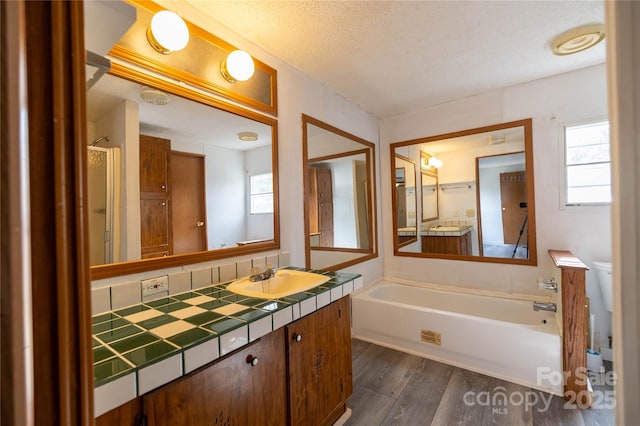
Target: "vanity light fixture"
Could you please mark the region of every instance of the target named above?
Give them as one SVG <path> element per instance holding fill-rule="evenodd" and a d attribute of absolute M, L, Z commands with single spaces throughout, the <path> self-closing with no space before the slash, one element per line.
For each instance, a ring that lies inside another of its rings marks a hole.
<path fill-rule="evenodd" d="M 258 133 L 252 132 L 244 131 L 246 132 L 242 132 L 238 133 L 238 136 L 239 140 L 246 142 L 250 142 L 257 141 L 258 137 Z"/>
<path fill-rule="evenodd" d="M 174 12 L 168 10 L 164 10 L 156 13 L 152 18 L 151 24 L 146 33 L 147 39 L 149 43 L 154 49 L 160 53 L 167 55 L 175 51 L 181 50 L 185 48 L 189 40 L 189 30 L 184 20 Z"/>
<path fill-rule="evenodd" d="M 443 163 L 442 160 L 441 160 L 434 156 L 433 156 L 429 159 L 428 164 L 431 167 L 437 168 L 435 169 L 442 167 Z"/>
<path fill-rule="evenodd" d="M 240 50 L 230 52 L 226 59 L 221 62 L 220 67 L 221 74 L 228 82 L 233 83 L 237 81 L 245 81 L 252 77 L 255 70 L 255 66 L 252 58 L 247 52 Z"/>
<path fill-rule="evenodd" d="M 605 38 L 604 24 L 592 24 L 575 28 L 557 36 L 551 43 L 552 52 L 556 55 L 562 56 L 576 53 L 587 49 L 597 44 Z"/>

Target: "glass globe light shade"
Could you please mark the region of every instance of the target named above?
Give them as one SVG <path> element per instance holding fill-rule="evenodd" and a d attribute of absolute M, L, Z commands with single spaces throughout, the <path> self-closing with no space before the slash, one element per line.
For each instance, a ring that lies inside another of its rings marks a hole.
<path fill-rule="evenodd" d="M 175 13 L 167 10 L 163 10 L 155 14 L 151 21 L 151 25 L 147 32 L 147 38 L 152 47 L 161 53 L 166 54 L 184 49 L 189 41 L 189 31 L 185 22 Z"/>
<path fill-rule="evenodd" d="M 227 80 L 232 82 L 237 81 L 245 81 L 252 77 L 255 70 L 255 66 L 253 60 L 249 54 L 241 50 L 235 50 L 228 55 L 222 66 L 222 74 Z"/>

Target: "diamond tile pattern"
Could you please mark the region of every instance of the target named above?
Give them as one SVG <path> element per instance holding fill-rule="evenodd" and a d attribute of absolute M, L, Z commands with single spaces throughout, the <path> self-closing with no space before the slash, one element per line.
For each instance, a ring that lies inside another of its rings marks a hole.
<path fill-rule="evenodd" d="M 291 307 L 302 301 L 308 306 L 303 315 L 313 312 L 317 299 L 329 300 L 332 293 L 346 295 L 354 289 L 353 282 L 359 275 L 313 270 L 331 276 L 330 280 L 318 287 L 280 299 L 274 300 L 244 297 L 226 290 L 228 283 L 216 284 L 110 312 L 97 315 L 92 318 L 95 386 L 99 387 L 132 372 L 139 374 L 142 369 L 179 354 L 183 358 L 186 350 L 196 350 L 206 342 L 213 343 L 220 353 L 226 353 L 225 340 L 231 340 L 249 343 L 249 334 L 264 333 L 263 327 L 272 321 L 266 317 L 274 317 L 276 325 L 282 323 L 278 318 L 290 315 Z M 291 267 L 287 269 L 305 270 Z M 248 327 L 255 322 L 255 327 Z"/>

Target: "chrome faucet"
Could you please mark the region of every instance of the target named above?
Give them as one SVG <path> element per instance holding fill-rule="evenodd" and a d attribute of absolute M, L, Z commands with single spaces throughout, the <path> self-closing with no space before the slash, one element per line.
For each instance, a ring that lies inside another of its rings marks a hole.
<path fill-rule="evenodd" d="M 277 267 L 276 267 L 271 264 L 266 264 L 264 269 L 261 273 L 259 267 L 253 267 L 251 274 L 248 280 L 252 282 L 257 282 L 266 280 L 270 279 L 274 277 L 277 271 Z"/>
<path fill-rule="evenodd" d="M 540 310 L 547 311 L 557 312 L 557 307 L 555 303 L 546 303 L 533 301 L 533 310 L 536 311 L 542 311 Z"/>

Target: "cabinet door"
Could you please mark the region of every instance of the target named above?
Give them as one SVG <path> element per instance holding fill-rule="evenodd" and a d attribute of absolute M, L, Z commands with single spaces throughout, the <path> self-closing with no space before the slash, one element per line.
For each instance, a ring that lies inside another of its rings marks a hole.
<path fill-rule="evenodd" d="M 170 175 L 169 156 L 171 149 L 170 140 L 140 134 L 139 160 L 140 166 L 140 194 L 141 258 L 159 257 L 173 254 L 172 239 L 172 213 L 170 208 L 171 198 L 171 191 L 168 183 Z"/>
<path fill-rule="evenodd" d="M 170 140 L 151 136 L 140 135 L 139 141 L 140 141 L 139 151 L 140 159 L 140 192 L 162 193 L 167 192 L 169 177 L 169 154 L 171 149 L 170 144 Z"/>
<path fill-rule="evenodd" d="M 138 397 L 114 409 L 103 414 L 95 419 L 94 426 L 112 426 L 116 425 L 121 426 L 135 426 L 139 425 L 142 417 L 142 398 Z"/>
<path fill-rule="evenodd" d="M 349 296 L 345 297 L 293 323 L 286 327 L 289 369 L 289 385 L 290 425 L 315 425 L 332 424 L 344 411 L 346 401 L 352 392 L 352 377 Z"/>
<path fill-rule="evenodd" d="M 144 404 L 148 425 L 286 425 L 286 375 L 284 329 L 279 329 L 227 357 L 184 378 L 171 383 L 144 397 Z M 254 356 L 258 361 L 255 366 L 248 362 Z"/>
<path fill-rule="evenodd" d="M 172 254 L 171 234 L 170 221 L 171 213 L 169 205 L 169 200 L 152 200 L 140 200 L 140 247 L 142 251 L 142 258 L 157 257 Z"/>

